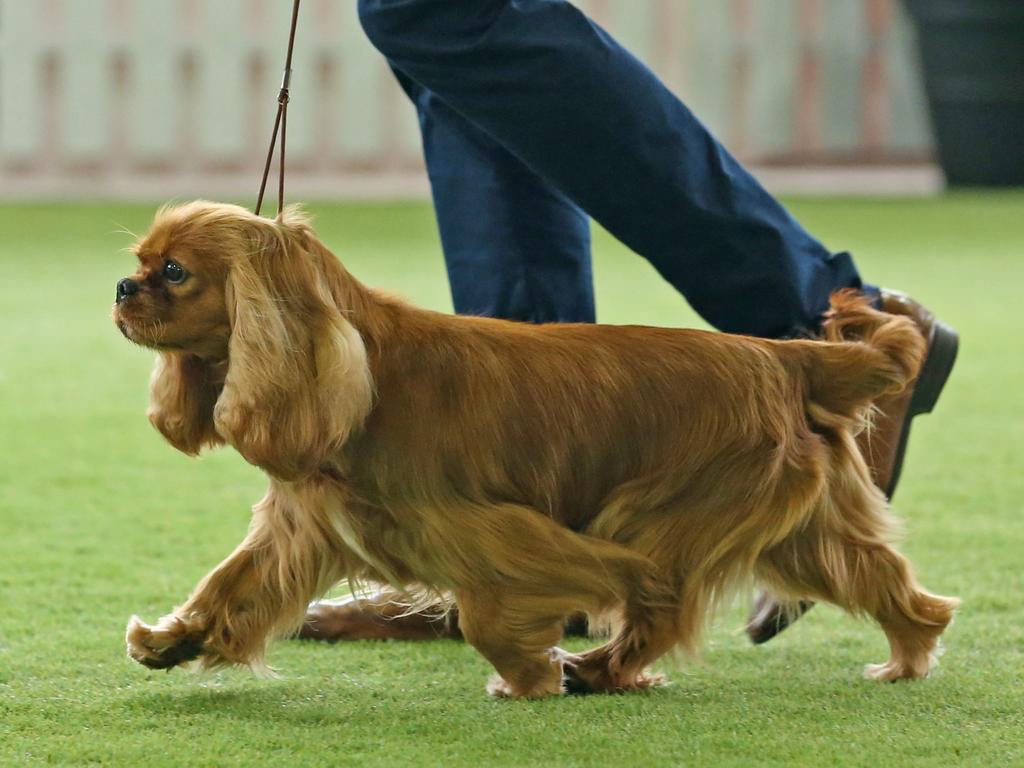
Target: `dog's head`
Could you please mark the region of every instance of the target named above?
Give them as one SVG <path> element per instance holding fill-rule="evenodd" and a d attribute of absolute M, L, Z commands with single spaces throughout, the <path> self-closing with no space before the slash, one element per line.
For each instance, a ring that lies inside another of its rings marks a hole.
<path fill-rule="evenodd" d="M 347 275 L 333 256 L 316 239 L 303 214 L 291 208 L 274 220 L 259 217 L 238 206 L 199 201 L 158 211 L 152 229 L 133 247 L 140 265 L 135 273 L 117 282 L 113 319 L 127 339 L 160 352 L 151 383 L 150 420 L 175 447 L 192 455 L 205 446 L 227 441 L 251 462 L 284 479 L 297 479 L 318 469 L 361 422 L 370 406 L 371 384 L 362 338 L 345 317 L 337 299 Z"/>

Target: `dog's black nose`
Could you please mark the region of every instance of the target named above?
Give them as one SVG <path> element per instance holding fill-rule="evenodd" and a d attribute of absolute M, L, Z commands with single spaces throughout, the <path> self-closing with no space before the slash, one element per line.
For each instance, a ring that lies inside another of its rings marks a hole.
<path fill-rule="evenodd" d="M 139 286 L 137 282 L 129 278 L 123 278 L 116 283 L 116 303 L 120 303 L 130 296 L 138 292 Z"/>

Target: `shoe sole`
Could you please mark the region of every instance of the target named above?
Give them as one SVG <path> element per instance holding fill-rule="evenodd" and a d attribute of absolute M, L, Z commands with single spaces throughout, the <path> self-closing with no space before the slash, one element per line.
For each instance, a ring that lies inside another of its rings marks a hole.
<path fill-rule="evenodd" d="M 900 478 L 912 424 L 913 418 L 919 415 L 932 412 L 950 376 L 958 355 L 959 337 L 955 330 L 939 321 L 935 321 L 932 330 L 928 353 L 914 388 L 898 441 L 892 474 L 884 492 L 891 501 Z"/>
<path fill-rule="evenodd" d="M 746 627 L 747 634 L 752 644 L 759 645 L 766 643 L 791 625 L 815 605 L 814 601 L 801 601 L 787 610 L 759 613 L 749 621 Z"/>

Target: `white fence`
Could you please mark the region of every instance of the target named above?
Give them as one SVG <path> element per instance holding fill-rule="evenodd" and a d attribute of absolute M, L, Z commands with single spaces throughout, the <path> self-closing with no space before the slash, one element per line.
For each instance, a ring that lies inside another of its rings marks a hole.
<path fill-rule="evenodd" d="M 4 196 L 254 194 L 273 117 L 291 6 L 290 0 L 0 0 L 0 193 Z M 579 3 L 664 78 L 731 149 L 748 161 L 802 163 L 821 161 L 888 162 L 926 158 L 930 145 L 908 24 L 895 0 L 591 0 Z M 421 176 L 419 141 L 413 112 L 359 27 L 354 0 L 304 0 L 299 25 L 288 127 L 290 182 L 309 195 L 374 194 Z"/>

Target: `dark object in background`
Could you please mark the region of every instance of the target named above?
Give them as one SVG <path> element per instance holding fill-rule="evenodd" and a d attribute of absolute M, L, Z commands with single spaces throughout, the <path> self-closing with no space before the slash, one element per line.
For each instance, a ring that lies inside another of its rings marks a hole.
<path fill-rule="evenodd" d="M 937 141 L 939 158 L 950 185 L 991 186 L 1024 185 L 1024 2 L 1020 0 L 904 0 L 916 24 L 932 121 Z"/>

